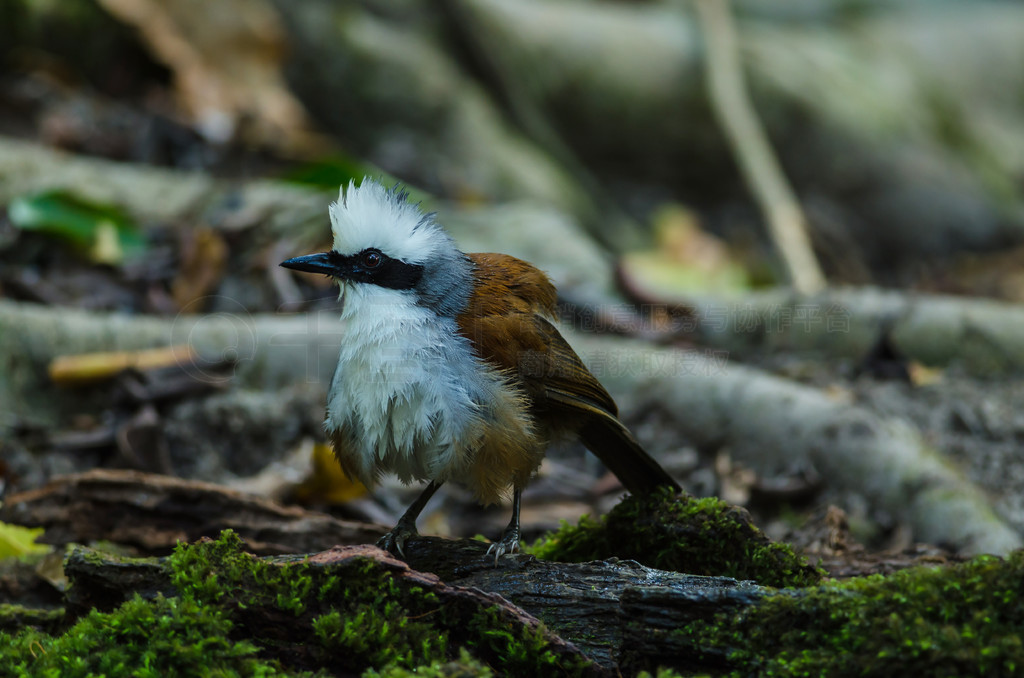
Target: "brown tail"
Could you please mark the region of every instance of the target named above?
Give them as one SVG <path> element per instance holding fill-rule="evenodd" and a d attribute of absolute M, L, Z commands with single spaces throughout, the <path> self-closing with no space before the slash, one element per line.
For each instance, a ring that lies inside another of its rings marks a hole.
<path fill-rule="evenodd" d="M 592 416 L 579 432 L 580 437 L 585 446 L 601 460 L 619 479 L 627 490 L 633 494 L 648 492 L 660 486 L 668 486 L 680 491 L 679 486 L 672 478 L 640 445 L 629 431 L 617 419 L 607 416 Z"/>

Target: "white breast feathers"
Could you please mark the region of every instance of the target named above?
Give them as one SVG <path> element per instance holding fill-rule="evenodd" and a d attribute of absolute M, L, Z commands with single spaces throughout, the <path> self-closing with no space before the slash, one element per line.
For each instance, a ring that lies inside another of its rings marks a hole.
<path fill-rule="evenodd" d="M 495 401 L 493 390 L 503 388 L 500 376 L 481 369 L 467 341 L 457 333 L 454 319 L 439 318 L 429 310 L 414 304 L 407 293 L 368 285 L 348 285 L 343 315 L 346 327 L 336 371 L 329 394 L 325 428 L 334 441 L 341 466 L 370 487 L 382 472 L 394 472 L 402 481 L 458 479 L 464 475 L 483 436 L 485 414 L 480 404 Z"/>

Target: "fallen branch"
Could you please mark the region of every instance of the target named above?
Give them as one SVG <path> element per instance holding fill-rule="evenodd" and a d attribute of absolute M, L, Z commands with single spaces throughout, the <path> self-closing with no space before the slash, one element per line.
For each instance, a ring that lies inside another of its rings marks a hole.
<path fill-rule="evenodd" d="M 643 304 L 693 309 L 687 319 L 678 322 L 672 333 L 706 346 L 727 351 L 733 359 L 783 351 L 860 360 L 887 334 L 892 347 L 904 358 L 937 367 L 956 366 L 974 375 L 991 376 L 1024 369 L 1024 310 L 1019 305 L 984 299 L 907 293 L 876 288 L 832 288 L 813 295 L 802 295 L 784 290 L 751 292 L 733 300 L 661 295 L 638 287 L 635 280 L 625 280 L 634 299 Z"/>
<path fill-rule="evenodd" d="M 384 526 L 341 520 L 328 515 L 295 507 L 285 507 L 269 501 L 208 483 L 129 471 L 96 469 L 80 475 L 60 477 L 41 488 L 8 497 L 0 509 L 0 521 L 45 528 L 46 532 L 38 541 L 58 545 L 107 541 L 138 548 L 144 553 L 166 554 L 180 541 L 189 542 L 230 528 L 244 538 L 253 552 L 261 554 L 293 554 L 326 550 L 334 545 L 372 543 L 388 530 Z"/>
<path fill-rule="evenodd" d="M 913 427 L 901 420 L 883 418 L 842 398 L 753 369 L 729 363 L 724 356 L 716 359 L 701 352 L 653 348 L 646 344 L 580 336 L 572 342 L 590 362 L 600 380 L 637 409 L 659 408 L 675 415 L 674 424 L 701 449 L 729 448 L 732 457 L 757 470 L 768 471 L 810 463 L 829 486 L 861 493 L 873 504 L 907 520 L 914 530 L 914 540 L 952 545 L 966 553 L 1006 553 L 1021 546 L 1021 537 L 994 513 L 986 496 L 925 441 Z"/>

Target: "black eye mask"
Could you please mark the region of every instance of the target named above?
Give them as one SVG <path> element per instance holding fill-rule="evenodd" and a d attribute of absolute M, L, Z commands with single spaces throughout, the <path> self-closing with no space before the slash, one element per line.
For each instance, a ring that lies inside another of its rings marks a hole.
<path fill-rule="evenodd" d="M 412 264 L 390 257 L 373 247 L 352 255 L 343 255 L 334 251 L 303 256 L 283 261 L 280 266 L 296 270 L 323 274 L 351 281 L 374 284 L 388 289 L 405 290 L 414 288 L 423 276 L 423 265 Z"/>

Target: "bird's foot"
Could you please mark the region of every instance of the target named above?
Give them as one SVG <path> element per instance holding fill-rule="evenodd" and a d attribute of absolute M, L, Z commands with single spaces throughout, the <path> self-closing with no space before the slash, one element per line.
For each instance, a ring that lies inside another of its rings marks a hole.
<path fill-rule="evenodd" d="M 392 554 L 405 559 L 404 546 L 407 540 L 412 537 L 419 535 L 414 523 L 410 524 L 404 521 L 400 520 L 398 524 L 389 532 L 378 540 L 376 545 Z"/>
<path fill-rule="evenodd" d="M 509 526 L 504 532 L 500 540 L 491 544 L 486 555 L 494 555 L 495 568 L 497 567 L 498 559 L 503 555 L 518 552 L 520 547 L 520 531 L 518 527 Z"/>

